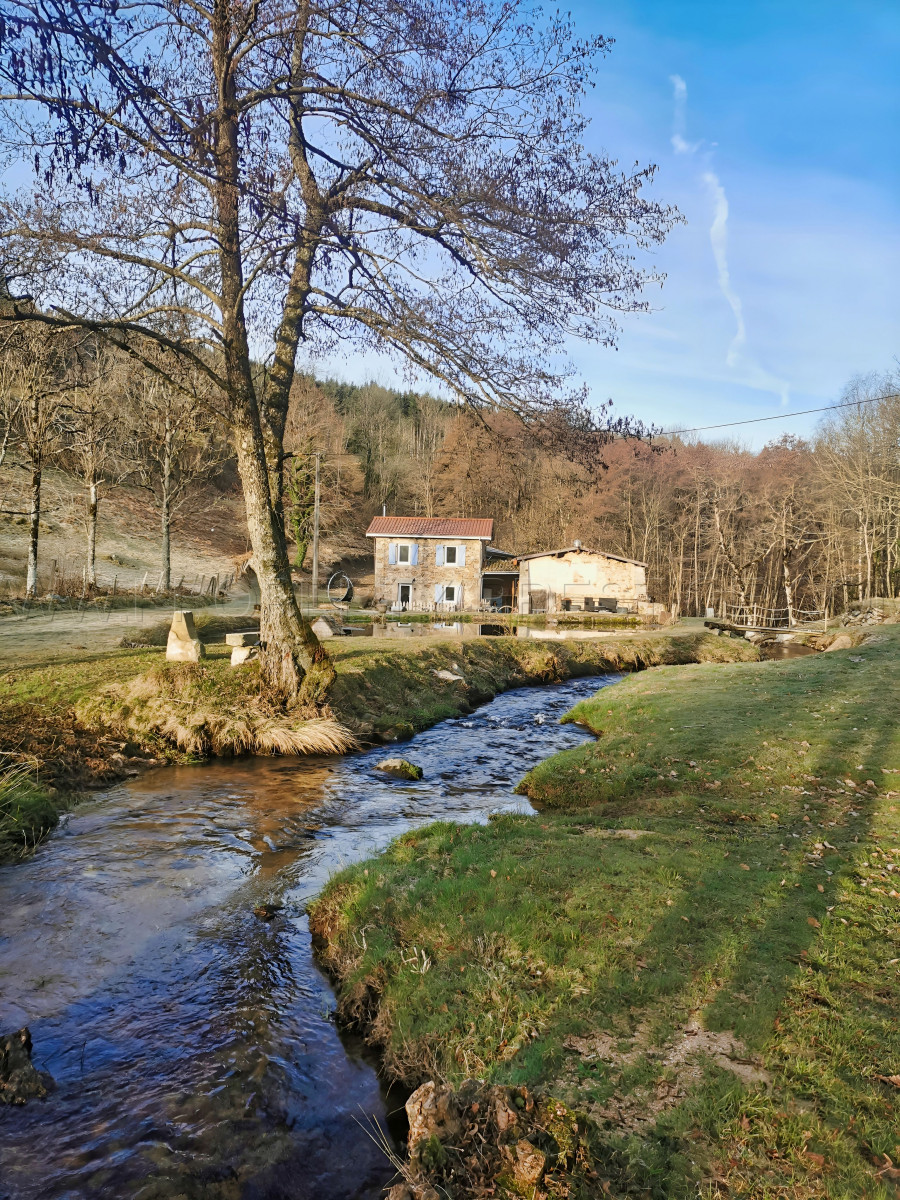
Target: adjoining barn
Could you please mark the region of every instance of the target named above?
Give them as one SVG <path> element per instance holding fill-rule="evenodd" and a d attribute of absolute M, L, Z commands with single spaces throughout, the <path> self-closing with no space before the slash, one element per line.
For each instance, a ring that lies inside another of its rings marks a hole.
<path fill-rule="evenodd" d="M 400 517 L 383 516 L 372 519 L 366 536 L 374 539 L 375 603 L 385 605 L 393 611 L 456 611 L 486 607 L 512 609 L 517 601 L 518 569 L 514 566 L 513 555 L 490 546 L 493 529 L 493 519 Z"/>
<path fill-rule="evenodd" d="M 662 606 L 651 602 L 647 590 L 646 563 L 586 547 L 576 540 L 573 545 L 562 549 L 519 556 L 519 612 L 525 614 L 535 612 L 555 613 L 569 611 L 595 612 L 625 610 L 647 615 L 662 613 Z"/>

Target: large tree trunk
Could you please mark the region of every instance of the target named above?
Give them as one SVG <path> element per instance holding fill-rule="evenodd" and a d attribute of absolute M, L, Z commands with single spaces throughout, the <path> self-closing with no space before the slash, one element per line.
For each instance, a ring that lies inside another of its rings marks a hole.
<path fill-rule="evenodd" d="M 95 562 L 96 558 L 96 534 L 97 530 L 99 501 L 98 496 L 98 487 L 96 479 L 91 479 L 88 486 L 89 490 L 88 505 L 86 569 L 86 582 L 92 590 L 96 584 Z"/>
<path fill-rule="evenodd" d="M 319 699 L 335 677 L 330 659 L 300 612 L 294 594 L 286 543 L 280 522 L 272 507 L 269 489 L 269 478 L 263 453 L 261 431 L 249 422 L 237 429 L 236 448 L 253 556 L 252 564 L 260 587 L 260 617 L 263 670 L 270 684 L 288 698 L 295 698 L 301 691 L 306 699 Z"/>
<path fill-rule="evenodd" d="M 42 467 L 34 463 L 31 478 L 30 503 L 30 525 L 26 580 L 26 596 L 32 598 L 36 597 L 37 589 L 37 567 L 41 496 Z"/>
<path fill-rule="evenodd" d="M 239 473 L 241 478 L 253 557 L 252 562 L 260 588 L 260 627 L 263 671 L 271 686 L 288 700 L 301 694 L 309 700 L 320 699 L 335 676 L 331 661 L 300 612 L 291 579 L 281 505 L 283 430 L 295 348 L 296 327 L 286 309 L 298 301 L 295 288 L 290 288 L 284 318 L 290 335 L 284 345 L 280 336 L 275 368 L 284 374 L 274 421 L 266 421 L 270 444 L 268 458 L 264 430 L 264 418 L 254 384 L 244 310 L 239 207 L 240 184 L 238 130 L 235 95 L 235 64 L 230 48 L 232 12 L 226 5 L 214 5 L 212 59 L 220 97 L 216 119 L 217 184 L 215 193 L 220 242 L 223 347 Z"/>

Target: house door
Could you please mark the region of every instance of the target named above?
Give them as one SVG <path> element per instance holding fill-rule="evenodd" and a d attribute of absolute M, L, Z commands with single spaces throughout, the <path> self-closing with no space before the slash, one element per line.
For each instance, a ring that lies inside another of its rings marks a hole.
<path fill-rule="evenodd" d="M 408 607 L 411 602 L 411 584 L 398 584 L 398 600 L 400 604 Z"/>

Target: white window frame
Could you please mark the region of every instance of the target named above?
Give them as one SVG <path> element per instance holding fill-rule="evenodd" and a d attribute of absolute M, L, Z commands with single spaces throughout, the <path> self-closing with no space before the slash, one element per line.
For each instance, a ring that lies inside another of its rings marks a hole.
<path fill-rule="evenodd" d="M 444 586 L 444 603 L 451 604 L 457 604 L 457 599 L 456 594 L 458 585 L 452 584 Z M 453 596 L 449 596 L 447 593 L 453 591 Z"/>
<path fill-rule="evenodd" d="M 454 545 L 446 545 L 444 550 L 445 566 L 458 566 L 458 546 Z M 450 556 L 452 552 L 452 561 Z"/>
<path fill-rule="evenodd" d="M 398 582 L 397 587 L 397 604 L 405 604 L 409 607 L 412 603 L 413 584 L 409 582 Z M 402 597 L 402 591 L 405 587 L 409 589 L 409 594 L 408 599 L 404 601 Z"/>
<path fill-rule="evenodd" d="M 407 566 L 412 564 L 412 549 L 411 544 L 405 543 L 397 543 L 397 565 L 403 565 Z M 406 560 L 402 557 L 404 550 L 407 554 Z"/>

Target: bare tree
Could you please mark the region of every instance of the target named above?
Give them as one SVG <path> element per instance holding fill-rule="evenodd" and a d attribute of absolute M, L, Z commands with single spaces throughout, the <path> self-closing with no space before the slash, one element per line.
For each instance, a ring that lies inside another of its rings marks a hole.
<path fill-rule="evenodd" d="M 94 338 L 85 341 L 80 348 L 75 368 L 76 374 L 60 415 L 62 448 L 58 458 L 63 470 L 77 479 L 85 490 L 85 519 L 86 547 L 84 580 L 88 588 L 96 587 L 96 548 L 99 508 L 104 488 L 124 477 L 129 467 L 123 456 L 124 420 L 125 413 L 120 398 L 126 387 L 126 358 L 110 351 L 108 346 Z"/>
<path fill-rule="evenodd" d="M 21 400 L 21 394 L 18 384 L 18 375 L 14 345 L 16 338 L 16 329 L 6 329 L 0 345 L 0 469 L 4 465 L 9 451 L 13 443 L 13 436 Z"/>
<path fill-rule="evenodd" d="M 609 40 L 578 41 L 564 16 L 543 17 L 529 0 L 208 0 L 154 0 L 119 6 L 103 0 L 5 0 L 0 80 L 7 116 L 1 135 L 26 150 L 53 205 L 41 208 L 24 195 L 3 202 L 2 225 L 13 263 L 43 250 L 40 277 L 27 280 L 49 320 L 82 322 L 139 355 L 147 340 L 176 349 L 209 377 L 233 436 L 260 590 L 265 669 L 271 682 L 291 696 L 316 663 L 307 691 L 312 695 L 331 679 L 330 663 L 299 614 L 290 579 L 281 502 L 283 435 L 298 345 L 327 348 L 349 338 L 368 349 L 394 351 L 473 405 L 502 406 L 530 417 L 559 404 L 566 371 L 556 367 L 570 335 L 608 343 L 615 337 L 615 312 L 642 310 L 641 289 L 660 277 L 640 271 L 633 253 L 661 241 L 678 215 L 643 194 L 655 167 L 620 172 L 613 161 L 585 152 L 581 97 Z M 263 382 L 254 373 L 251 347 L 269 347 Z M 173 316 L 190 335 L 165 332 Z"/>
<path fill-rule="evenodd" d="M 150 496 L 159 514 L 161 547 L 159 591 L 171 589 L 171 547 L 173 520 L 198 493 L 214 471 L 221 467 L 227 455 L 226 445 L 216 434 L 210 414 L 189 392 L 183 379 L 177 387 L 151 370 L 144 370 L 133 380 L 129 393 L 129 421 L 125 434 L 124 455 L 131 467 L 129 479 Z"/>
<path fill-rule="evenodd" d="M 26 469 L 29 473 L 29 534 L 25 593 L 27 597 L 36 597 L 43 475 L 48 460 L 59 443 L 61 432 L 60 416 L 67 375 L 72 363 L 72 339 L 64 333 L 33 325 L 13 329 L 13 336 L 6 337 L 3 351 L 6 382 L 10 398 L 7 403 L 13 416 L 20 446 L 24 452 Z"/>

